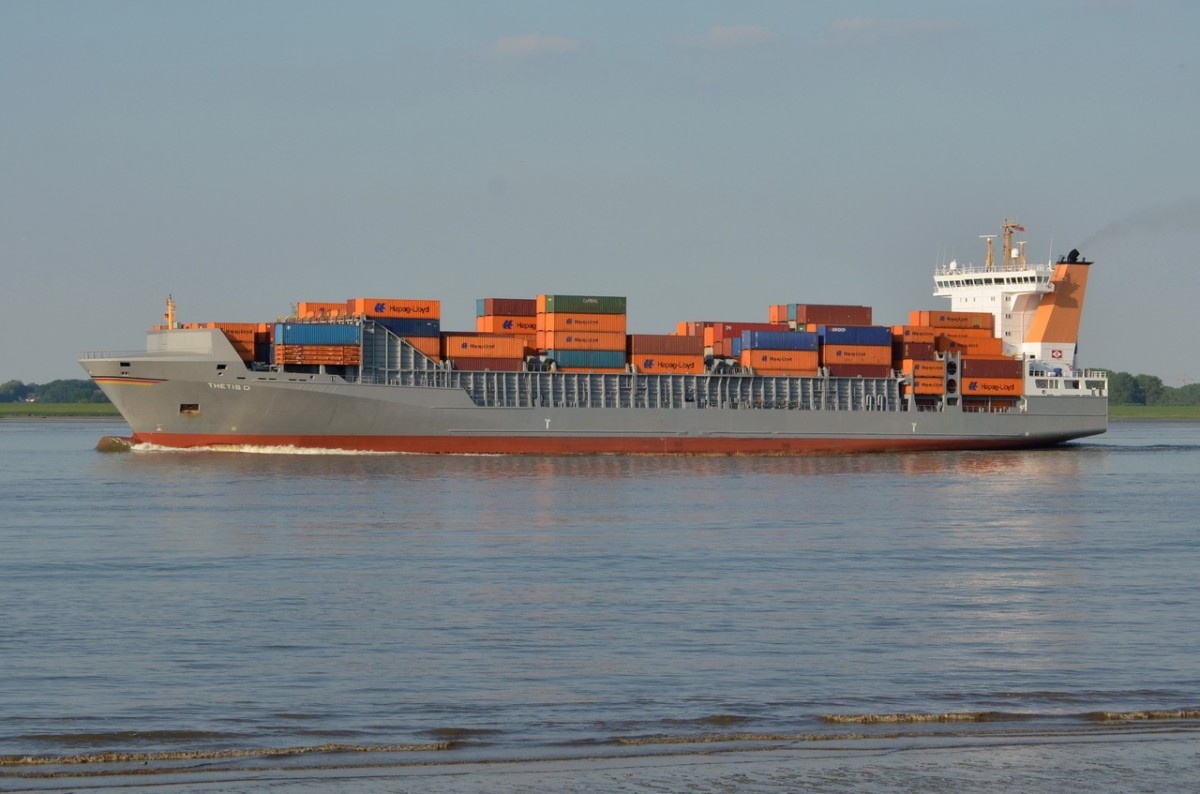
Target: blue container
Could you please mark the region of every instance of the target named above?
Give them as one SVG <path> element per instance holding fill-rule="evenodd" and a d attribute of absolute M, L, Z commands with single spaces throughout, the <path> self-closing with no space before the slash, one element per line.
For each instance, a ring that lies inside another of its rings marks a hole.
<path fill-rule="evenodd" d="M 805 331 L 774 331 L 750 330 L 742 332 L 740 341 L 742 349 L 811 351 L 817 350 L 819 345 L 818 333 Z"/>
<path fill-rule="evenodd" d="M 481 298 L 476 300 L 476 317 L 482 317 L 486 315 L 485 305 L 486 299 Z"/>
<path fill-rule="evenodd" d="M 568 367 L 615 368 L 625 368 L 626 360 L 626 354 L 624 350 L 612 351 L 569 350 L 547 350 L 545 355 L 557 362 L 559 366 Z"/>
<path fill-rule="evenodd" d="M 892 331 L 890 327 L 882 326 L 818 326 L 817 332 L 820 336 L 823 344 L 838 345 L 891 346 L 892 341 Z"/>
<path fill-rule="evenodd" d="M 374 322 L 390 331 L 394 334 L 401 337 L 437 337 L 440 333 L 440 320 L 436 319 L 410 318 L 374 318 Z"/>
<path fill-rule="evenodd" d="M 275 327 L 275 343 L 286 345 L 358 345 L 361 340 L 361 328 L 358 324 L 300 323 L 278 323 Z"/>
<path fill-rule="evenodd" d="M 739 357 L 744 346 L 743 341 L 741 337 L 730 340 L 730 355 L 733 357 Z"/>

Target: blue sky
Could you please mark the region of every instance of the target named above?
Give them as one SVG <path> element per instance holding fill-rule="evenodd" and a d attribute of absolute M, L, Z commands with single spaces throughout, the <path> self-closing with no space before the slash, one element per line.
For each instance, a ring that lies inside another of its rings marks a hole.
<path fill-rule="evenodd" d="M 982 4 L 954 2 L 482 2 L 6 2 L 0 4 L 0 381 L 84 377 L 76 362 L 80 350 L 136 350 L 172 293 L 182 321 L 264 321 L 285 315 L 295 302 L 371 297 L 441 298 L 445 329 L 472 330 L 475 298 L 587 292 L 628 296 L 631 331 L 667 332 L 680 320 L 765 320 L 769 303 L 852 303 L 873 305 L 877 323 L 904 323 L 910 310 L 948 305 L 931 296 L 933 266 L 942 257 L 982 261 L 980 234 L 995 233 L 1006 216 L 1025 224 L 1031 259 L 1055 258 L 1076 246 L 1094 262 L 1082 332 L 1081 363 L 1161 376 L 1170 386 L 1200 379 L 1195 252 L 1200 245 L 1200 169 L 1195 142 L 1200 123 L 1200 5 L 1186 0 L 1071 0 Z"/>

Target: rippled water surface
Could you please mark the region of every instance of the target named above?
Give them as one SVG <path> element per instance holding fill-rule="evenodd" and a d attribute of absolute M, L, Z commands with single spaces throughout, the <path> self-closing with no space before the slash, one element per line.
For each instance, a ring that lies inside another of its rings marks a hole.
<path fill-rule="evenodd" d="M 633 752 L 628 748 L 878 735 L 1021 731 L 1086 732 L 1112 723 L 1107 712 L 1146 712 L 1186 728 L 1200 706 L 1200 494 L 1200 424 L 1117 423 L 1106 436 L 1058 449 L 1031 452 L 929 453 L 788 459 L 532 458 L 142 451 L 103 455 L 92 448 L 100 436 L 125 431 L 118 423 L 0 421 L 0 705 L 0 756 L 254 754 L 267 747 L 307 753 L 329 744 L 468 761 Z"/>

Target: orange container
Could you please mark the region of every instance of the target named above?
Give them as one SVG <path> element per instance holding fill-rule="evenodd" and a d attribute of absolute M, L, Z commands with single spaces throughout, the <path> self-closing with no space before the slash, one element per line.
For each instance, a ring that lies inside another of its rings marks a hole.
<path fill-rule="evenodd" d="M 781 305 L 770 305 L 768 312 L 768 319 L 770 323 L 775 324 L 787 325 L 789 323 L 788 310 L 788 306 L 785 304 Z"/>
<path fill-rule="evenodd" d="M 910 312 L 910 326 L 929 326 L 937 328 L 976 328 L 990 330 L 994 330 L 994 316 L 987 312 L 961 312 L 917 310 Z"/>
<path fill-rule="evenodd" d="M 536 344 L 539 350 L 624 350 L 626 346 L 626 337 L 625 333 L 581 331 L 538 331 Z"/>
<path fill-rule="evenodd" d="M 934 328 L 926 326 L 919 326 L 904 325 L 900 326 L 893 326 L 893 342 L 918 343 L 927 343 L 932 344 L 935 340 L 937 332 Z"/>
<path fill-rule="evenodd" d="M 741 366 L 754 368 L 756 370 L 781 369 L 815 372 L 819 365 L 818 355 L 817 351 L 765 350 L 742 350 L 740 357 Z"/>
<path fill-rule="evenodd" d="M 450 358 L 458 356 L 474 358 L 492 357 L 497 358 L 523 358 L 528 352 L 531 345 L 531 337 L 506 334 L 494 334 L 479 333 L 475 334 L 441 334 L 442 358 Z"/>
<path fill-rule="evenodd" d="M 346 301 L 346 310 L 350 315 L 385 318 L 407 318 L 440 319 L 440 300 L 391 299 L 377 298 L 354 298 Z"/>
<path fill-rule="evenodd" d="M 437 360 L 441 360 L 441 341 L 439 337 L 405 337 L 404 341 L 426 356 Z"/>
<path fill-rule="evenodd" d="M 335 318 L 347 314 L 347 307 L 345 302 L 336 303 L 330 302 L 300 302 L 297 306 L 297 316 L 301 319 Z"/>
<path fill-rule="evenodd" d="M 627 334 L 627 349 L 631 357 L 646 355 L 664 355 L 703 356 L 704 342 L 699 336 L 650 334 Z"/>
<path fill-rule="evenodd" d="M 1017 397 L 1023 394 L 1024 379 L 1016 378 L 1011 379 L 991 378 L 963 378 L 960 384 L 961 394 L 965 397 L 988 397 L 992 396 L 1009 397 Z"/>
<path fill-rule="evenodd" d="M 627 329 L 627 314 L 601 314 L 567 313 L 558 312 L 554 313 L 541 312 L 537 316 L 537 330 L 544 331 L 583 331 L 616 333 L 625 334 Z"/>
<path fill-rule="evenodd" d="M 907 375 L 912 375 L 918 378 L 934 377 L 940 379 L 944 376 L 945 370 L 945 362 L 936 360 L 919 360 L 905 359 L 902 362 L 900 371 Z"/>
<path fill-rule="evenodd" d="M 276 345 L 275 350 L 275 364 L 317 365 L 357 365 L 361 363 L 361 349 L 356 345 L 343 346 L 327 345 Z"/>
<path fill-rule="evenodd" d="M 236 323 L 211 322 L 200 325 L 200 327 L 223 330 L 227 333 L 252 333 L 258 329 L 258 323 Z"/>
<path fill-rule="evenodd" d="M 986 338 L 996 338 L 990 329 L 968 328 L 960 329 L 934 329 L 937 336 L 942 336 L 950 338 L 957 341 L 960 340 Z"/>
<path fill-rule="evenodd" d="M 661 355 L 647 354 L 649 355 L 631 355 L 628 360 L 640 372 L 650 374 L 702 374 L 705 370 L 704 356 L 700 355 L 665 354 Z"/>
<path fill-rule="evenodd" d="M 509 334 L 527 335 L 532 336 L 537 332 L 536 316 L 494 315 L 476 316 L 476 331 L 482 333 Z"/>
<path fill-rule="evenodd" d="M 944 382 L 942 378 L 930 378 L 918 377 L 914 379 L 912 384 L 906 385 L 906 389 L 911 390 L 911 393 L 918 395 L 941 395 L 944 390 Z"/>
<path fill-rule="evenodd" d="M 1003 343 L 1001 339 L 990 336 L 967 336 L 956 334 L 944 334 L 938 337 L 935 343 L 935 347 L 938 352 L 957 352 L 963 355 L 986 357 L 998 357 L 1003 356 Z"/>
<path fill-rule="evenodd" d="M 865 345 L 822 345 L 821 350 L 821 359 L 823 364 L 891 364 L 892 350 L 890 345 L 883 346 Z"/>

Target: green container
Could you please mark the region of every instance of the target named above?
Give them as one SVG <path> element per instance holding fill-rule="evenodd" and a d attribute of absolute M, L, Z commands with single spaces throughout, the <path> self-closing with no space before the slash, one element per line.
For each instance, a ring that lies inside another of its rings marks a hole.
<path fill-rule="evenodd" d="M 602 314 L 626 314 L 626 298 L 609 296 L 569 295 L 545 295 L 545 312 L 550 313 L 579 313 Z"/>

